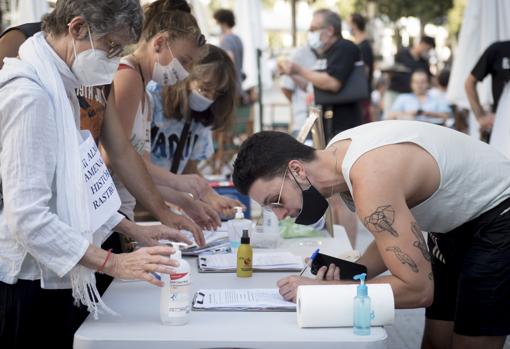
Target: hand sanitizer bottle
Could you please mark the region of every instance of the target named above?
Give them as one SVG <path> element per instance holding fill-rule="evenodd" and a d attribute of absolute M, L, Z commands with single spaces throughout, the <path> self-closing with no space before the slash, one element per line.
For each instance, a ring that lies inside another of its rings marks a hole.
<path fill-rule="evenodd" d="M 244 217 L 244 214 L 241 207 L 235 207 L 236 213 L 235 218 L 229 221 L 229 238 L 231 245 L 231 249 L 235 249 L 239 248 L 241 236 L 244 230 L 246 230 L 250 233 L 252 229 L 252 222 Z"/>
<path fill-rule="evenodd" d="M 354 334 L 359 335 L 370 335 L 371 309 L 371 301 L 368 295 L 368 289 L 365 283 L 366 273 L 362 273 L 354 276 L 354 280 L 360 280 L 360 284 L 357 288 L 357 295 L 354 299 L 353 316 L 353 330 Z"/>
<path fill-rule="evenodd" d="M 238 277 L 251 277 L 252 275 L 253 252 L 252 248 L 250 244 L 250 239 L 249 235 L 248 230 L 245 229 L 241 238 L 241 244 L 237 252 L 237 273 L 236 273 Z"/>
<path fill-rule="evenodd" d="M 177 249 L 175 253 L 171 256 L 179 262 L 179 266 L 169 274 L 162 274 L 162 279 L 165 284 L 161 290 L 160 305 L 160 317 L 163 324 L 172 325 L 184 325 L 189 321 L 191 308 L 191 288 L 190 267 L 188 262 L 182 258 L 180 249 Z"/>

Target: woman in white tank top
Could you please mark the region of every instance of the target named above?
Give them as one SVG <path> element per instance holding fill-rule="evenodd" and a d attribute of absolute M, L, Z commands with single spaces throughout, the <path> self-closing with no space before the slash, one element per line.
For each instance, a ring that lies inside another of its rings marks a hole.
<path fill-rule="evenodd" d="M 193 57 L 205 41 L 193 16 L 186 12 L 172 9 L 172 2 L 168 0 L 159 0 L 146 9 L 144 28 L 141 41 L 133 53 L 123 58 L 121 66 L 115 77 L 114 84 L 114 93 L 116 105 L 122 124 L 134 147 L 143 156 L 146 166 L 151 166 L 148 156 L 150 149 L 150 112 L 152 108 L 145 89 L 150 80 L 166 85 L 172 85 L 188 76 L 187 69 L 191 68 Z M 213 229 L 219 226 L 220 222 L 218 215 L 212 210 L 197 200 L 193 200 L 187 193 L 192 193 L 196 199 L 208 188 L 207 182 L 198 176 L 180 176 L 167 173 L 166 177 L 161 180 L 171 189 L 171 195 L 167 196 L 166 200 L 181 207 L 195 222 L 183 216 L 175 215 L 176 227 L 181 227 L 193 231 L 199 230 L 198 222 L 202 228 Z M 134 218 L 134 208 L 136 201 L 123 185 L 119 185 L 123 211 L 130 219 Z M 117 183 L 120 183 L 119 174 L 116 175 Z"/>

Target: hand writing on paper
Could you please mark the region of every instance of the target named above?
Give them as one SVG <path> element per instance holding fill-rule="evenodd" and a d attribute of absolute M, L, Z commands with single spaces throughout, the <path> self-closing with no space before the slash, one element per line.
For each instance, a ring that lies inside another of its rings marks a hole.
<path fill-rule="evenodd" d="M 330 264 L 329 268 L 325 266 L 321 267 L 318 271 L 315 279 L 299 276 L 294 275 L 286 277 L 281 279 L 276 283 L 279 288 L 279 292 L 284 299 L 291 301 L 296 302 L 297 292 L 298 286 L 303 285 L 333 284 L 340 284 L 340 268 L 333 264 Z"/>
<path fill-rule="evenodd" d="M 298 286 L 303 285 L 313 285 L 322 284 L 326 282 L 324 281 L 301 276 L 291 275 L 293 276 L 288 276 L 281 279 L 277 282 L 277 287 L 278 285 L 280 295 L 285 299 L 289 301 L 296 302 L 297 290 Z"/>

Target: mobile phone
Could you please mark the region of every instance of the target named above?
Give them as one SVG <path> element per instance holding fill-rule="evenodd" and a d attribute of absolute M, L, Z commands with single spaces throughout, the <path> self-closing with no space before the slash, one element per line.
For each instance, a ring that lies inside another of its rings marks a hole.
<path fill-rule="evenodd" d="M 334 264 L 340 268 L 340 279 L 345 280 L 352 280 L 355 275 L 362 273 L 367 273 L 367 269 L 364 265 L 344 260 L 320 253 L 319 252 L 313 261 L 310 269 L 312 274 L 316 275 L 319 269 L 323 266 L 329 267 L 330 264 Z"/>

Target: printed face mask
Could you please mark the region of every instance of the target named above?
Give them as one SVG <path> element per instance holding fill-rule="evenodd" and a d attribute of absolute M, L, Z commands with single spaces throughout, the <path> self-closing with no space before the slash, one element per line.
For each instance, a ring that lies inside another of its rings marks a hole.
<path fill-rule="evenodd" d="M 157 57 L 157 62 L 155 62 L 153 70 L 152 79 L 159 84 L 163 86 L 170 86 L 174 85 L 179 81 L 181 81 L 187 78 L 189 74 L 187 70 L 183 67 L 178 58 L 177 59 L 174 55 L 167 42 L 167 46 L 172 55 L 172 59 L 168 65 L 160 65 L 159 54 L 158 52 Z"/>

